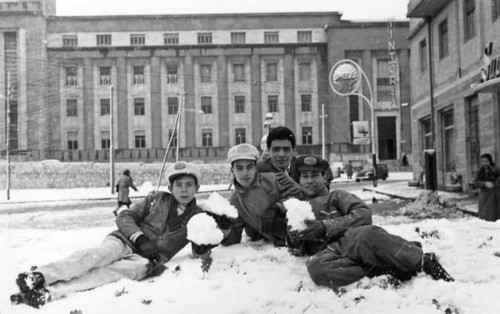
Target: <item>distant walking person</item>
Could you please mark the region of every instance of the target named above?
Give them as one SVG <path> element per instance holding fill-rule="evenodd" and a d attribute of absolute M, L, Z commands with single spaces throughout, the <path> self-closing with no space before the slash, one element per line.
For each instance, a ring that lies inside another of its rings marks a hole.
<path fill-rule="evenodd" d="M 402 165 L 403 167 L 407 167 L 409 166 L 408 159 L 406 153 L 404 153 L 402 157 L 402 161 L 401 159 Z"/>
<path fill-rule="evenodd" d="M 118 213 L 118 211 L 120 207 L 125 206 L 128 208 L 130 207 L 131 201 L 129 197 L 129 188 L 133 188 L 136 191 L 138 191 L 137 187 L 133 184 L 133 180 L 131 176 L 130 175 L 130 171 L 129 169 L 125 169 L 121 177 L 116 185 L 116 192 L 118 192 L 118 195 L 117 200 L 118 206 L 116 210 L 114 211 L 115 217 Z"/>
<path fill-rule="evenodd" d="M 478 214 L 479 218 L 488 221 L 495 221 L 500 219 L 500 169 L 496 167 L 490 154 L 483 154 L 480 158 L 481 165 L 474 182 L 475 187 L 479 189 L 478 208 Z"/>
<path fill-rule="evenodd" d="M 345 171 L 347 175 L 348 180 L 349 179 L 352 179 L 353 171 L 353 166 L 351 161 L 350 161 L 346 164 L 345 169 Z"/>

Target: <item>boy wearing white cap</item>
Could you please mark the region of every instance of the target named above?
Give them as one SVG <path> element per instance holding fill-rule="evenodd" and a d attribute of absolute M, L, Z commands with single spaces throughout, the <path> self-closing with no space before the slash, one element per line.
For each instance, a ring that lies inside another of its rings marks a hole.
<path fill-rule="evenodd" d="M 286 221 L 283 214 L 276 206 L 277 202 L 290 197 L 303 198 L 304 194 L 300 186 L 288 176 L 282 173 L 257 173 L 256 163 L 259 158 L 258 151 L 252 144 L 240 144 L 230 149 L 228 153 L 228 159 L 231 164 L 231 172 L 234 178 L 233 182 L 235 189 L 229 199 L 230 203 L 238 210 L 238 217 L 232 224 L 230 234 L 222 241 L 223 246 L 241 242 L 243 228 L 252 241 L 264 238 L 278 246 L 284 245 L 287 234 L 286 229 Z"/>
<path fill-rule="evenodd" d="M 195 215 L 203 211 L 196 204 L 195 194 L 198 190 L 201 176 L 198 166 L 194 164 L 181 161 L 169 167 L 166 172 L 170 193 L 161 191 L 149 193 L 142 202 L 120 212 L 116 219 L 118 229 L 106 236 L 102 243 L 95 247 L 75 252 L 71 255 L 59 261 L 38 267 L 32 267 L 30 272 L 19 273 L 16 282 L 21 292 L 11 296 L 11 301 L 16 304 L 23 303 L 37 308 L 49 301 L 60 298 L 72 292 L 87 290 L 126 278 L 134 280 L 140 280 L 150 275 L 159 275 L 164 268 L 162 264 L 170 259 L 188 244 L 186 223 Z M 196 246 L 193 242 L 193 249 L 201 249 Z M 196 252 L 202 254 L 206 252 Z"/>

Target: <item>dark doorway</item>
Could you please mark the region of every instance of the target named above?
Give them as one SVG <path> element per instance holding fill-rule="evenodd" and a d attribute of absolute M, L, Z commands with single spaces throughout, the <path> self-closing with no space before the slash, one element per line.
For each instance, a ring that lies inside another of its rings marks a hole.
<path fill-rule="evenodd" d="M 377 117 L 378 133 L 378 159 L 383 160 L 397 159 L 397 145 L 396 122 L 396 117 Z"/>

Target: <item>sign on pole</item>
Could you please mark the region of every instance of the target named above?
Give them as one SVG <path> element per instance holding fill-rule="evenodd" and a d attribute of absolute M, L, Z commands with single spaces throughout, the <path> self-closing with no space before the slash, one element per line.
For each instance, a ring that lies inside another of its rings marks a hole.
<path fill-rule="evenodd" d="M 353 130 L 353 144 L 359 145 L 370 144 L 370 140 L 371 136 L 368 121 L 354 121 L 352 122 Z"/>
<path fill-rule="evenodd" d="M 351 95 L 357 91 L 361 82 L 362 77 L 359 71 L 357 65 L 353 61 L 345 59 L 340 61 L 333 66 L 330 72 L 329 77 L 329 82 L 332 89 L 335 93 L 342 96 L 346 96 Z"/>

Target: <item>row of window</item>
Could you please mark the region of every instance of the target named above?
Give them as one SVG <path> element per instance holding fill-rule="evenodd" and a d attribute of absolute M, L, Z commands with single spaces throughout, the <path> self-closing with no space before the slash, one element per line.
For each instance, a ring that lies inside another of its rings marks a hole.
<path fill-rule="evenodd" d="M 201 129 L 202 147 L 213 147 L 213 129 Z M 136 130 L 134 133 L 134 148 L 146 148 L 146 138 L 145 131 L 141 130 Z M 79 149 L 78 140 L 78 131 L 71 131 L 67 133 L 67 148 L 70 150 L 75 150 Z M 304 126 L 302 129 L 302 135 L 301 137 L 303 145 L 312 145 L 312 127 Z M 235 128 L 235 144 L 246 143 L 246 128 Z M 101 131 L 101 149 L 110 149 L 110 131 Z M 172 141 L 172 147 L 177 147 L 178 143 L 177 138 L 177 134 L 174 134 Z M 169 138 L 172 136 L 173 130 L 169 129 Z"/>
<path fill-rule="evenodd" d="M 476 6 L 475 0 L 464 0 L 463 5 L 463 20 L 464 42 L 468 41 L 477 34 L 475 22 Z M 449 55 L 449 44 L 448 21 L 446 17 L 443 21 L 438 24 L 438 55 L 441 60 Z M 428 66 L 427 45 L 427 39 L 424 39 L 419 43 L 420 71 L 425 72 Z M 500 0 L 491 0 L 492 16 L 492 21 L 494 22 L 500 18 Z"/>
<path fill-rule="evenodd" d="M 78 117 L 78 106 L 77 99 L 66 99 L 66 117 Z M 178 97 L 167 97 L 167 109 L 168 115 L 173 115 L 177 114 L 179 106 L 179 101 Z M 134 115 L 139 116 L 145 115 L 145 98 L 134 98 L 133 101 L 134 111 Z M 213 114 L 212 105 L 212 96 L 201 96 L 201 111 L 205 114 Z M 311 94 L 301 94 L 301 112 L 312 112 L 311 99 Z M 235 103 L 234 112 L 237 113 L 245 113 L 245 96 L 238 95 L 234 97 L 234 105 Z M 105 116 L 110 114 L 110 98 L 100 98 L 100 115 Z M 268 112 L 278 112 L 278 95 L 268 95 Z"/>
<path fill-rule="evenodd" d="M 66 74 L 65 79 L 65 86 L 78 86 L 78 67 L 75 66 L 65 67 Z M 132 66 L 132 84 L 137 85 L 141 85 L 146 83 L 144 71 L 144 66 Z M 274 82 L 278 81 L 278 63 L 274 62 L 266 63 L 266 82 Z M 311 62 L 301 62 L 299 65 L 299 81 L 311 81 Z M 99 67 L 99 85 L 112 85 L 111 74 L 111 67 L 106 66 L 104 67 Z M 201 83 L 212 83 L 212 65 L 208 64 L 200 64 L 200 79 Z M 167 64 L 167 84 L 178 84 L 178 64 Z M 245 82 L 245 64 L 233 64 L 232 68 L 233 70 L 234 82 Z"/>
<path fill-rule="evenodd" d="M 179 39 L 180 33 L 163 33 L 163 45 L 178 45 L 180 41 Z M 112 46 L 112 34 L 98 34 L 96 37 L 96 46 Z M 130 45 L 135 46 L 141 46 L 146 45 L 146 34 L 142 33 L 143 34 L 130 34 Z M 246 44 L 246 32 L 230 32 L 230 39 L 232 44 Z M 78 35 L 62 35 L 62 42 L 64 47 L 78 47 Z M 213 44 L 213 34 L 210 32 L 201 32 L 197 34 L 197 44 Z M 279 43 L 279 31 L 264 31 L 264 43 Z M 312 42 L 312 31 L 297 31 L 297 43 L 308 43 Z"/>

